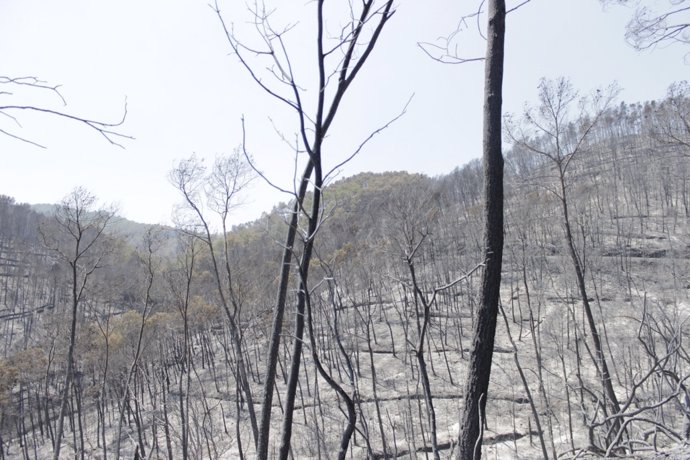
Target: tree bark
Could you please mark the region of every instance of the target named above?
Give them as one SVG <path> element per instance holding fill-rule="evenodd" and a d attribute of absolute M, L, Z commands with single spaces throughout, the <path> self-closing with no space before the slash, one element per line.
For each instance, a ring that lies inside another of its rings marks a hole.
<path fill-rule="evenodd" d="M 505 24 L 505 0 L 489 0 L 488 7 L 487 47 L 485 66 L 485 86 L 483 147 L 485 212 L 484 246 L 484 270 L 482 275 L 480 305 L 477 311 L 473 343 L 467 376 L 464 407 L 460 423 L 458 459 L 465 460 L 481 458 L 481 444 L 480 429 L 484 419 L 492 360 L 500 291 L 503 241 L 503 161 L 501 140 L 502 121 L 501 117 Z"/>
<path fill-rule="evenodd" d="M 300 276 L 292 360 L 283 419 L 280 453 L 280 458 L 285 458 L 289 453 L 295 393 L 300 365 L 305 303 L 307 279 L 315 236 L 319 226 L 320 202 L 324 177 L 321 167 L 322 146 L 344 95 L 371 53 L 385 24 L 392 14 L 393 0 L 387 0 L 380 10 L 373 9 L 374 0 L 364 1 L 358 21 L 353 22 L 353 30 L 347 44 L 344 57 L 337 71 L 339 78 L 332 100 L 327 104 L 326 86 L 329 80 L 326 68 L 326 58 L 329 53 L 324 48 L 324 29 L 323 0 L 318 0 L 317 5 L 317 60 L 319 84 L 320 89 L 313 126 L 313 142 L 308 141 L 310 129 L 305 128 L 305 114 L 296 82 L 290 77 L 290 83 L 295 95 L 295 101 L 290 105 L 298 111 L 301 126 L 300 133 L 304 147 L 309 156 L 309 160 L 302 176 L 299 191 L 296 196 L 283 254 L 278 295 L 271 328 L 266 372 L 263 391 L 261 419 L 258 431 L 257 458 L 261 460 L 268 458 L 272 402 L 279 348 L 290 273 L 299 214 L 306 211 L 302 208 L 313 172 L 314 178 L 311 213 L 308 217 L 309 226 L 307 235 L 303 242 L 303 254 L 298 267 Z M 366 23 L 376 15 L 380 15 L 370 37 L 359 54 L 355 52 Z M 232 47 L 237 53 L 237 43 Z M 246 68 L 250 67 L 243 61 Z"/>
<path fill-rule="evenodd" d="M 583 265 L 577 253 L 570 223 L 568 203 L 566 197 L 565 173 L 561 171 L 560 182 L 562 198 L 561 200 L 564 224 L 569 253 L 575 271 L 578 287 L 587 321 L 592 337 L 592 341 L 594 345 L 597 363 L 601 376 L 602 384 L 613 410 L 614 414 L 620 413 L 621 409 L 613 386 L 611 377 L 601 340 L 592 311 L 586 288 Z M 619 426 L 619 422 L 615 421 L 615 426 Z"/>
<path fill-rule="evenodd" d="M 276 306 L 274 310 L 270 338 L 264 383 L 257 450 L 257 459 L 263 459 L 268 458 L 268 447 L 273 396 L 282 328 L 288 290 L 292 260 L 297 231 L 298 216 L 304 200 L 314 167 L 314 163 L 309 161 L 302 176 L 299 192 L 294 203 L 283 252 L 278 292 Z"/>
<path fill-rule="evenodd" d="M 67 412 L 68 400 L 74 373 L 74 353 L 76 338 L 77 316 L 78 313 L 79 299 L 77 283 L 78 277 L 77 262 L 71 263 L 72 277 L 72 303 L 70 329 L 70 339 L 67 357 L 67 367 L 60 409 L 55 438 L 53 458 L 59 460 L 64 427 L 64 419 Z M 77 251 L 80 249 L 77 244 Z"/>

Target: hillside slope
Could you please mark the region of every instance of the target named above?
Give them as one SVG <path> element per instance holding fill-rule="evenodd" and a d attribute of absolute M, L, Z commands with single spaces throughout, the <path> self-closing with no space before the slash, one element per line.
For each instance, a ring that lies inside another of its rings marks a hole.
<path fill-rule="evenodd" d="M 518 147 L 506 153 L 506 241 L 498 334 L 484 429 L 484 455 L 493 458 L 577 458 L 620 455 L 629 458 L 682 458 L 690 355 L 686 339 L 690 326 L 690 152 L 685 144 L 670 142 L 658 128 L 665 120 L 662 103 L 610 108 L 570 162 L 566 175 L 541 157 Z M 269 329 L 279 280 L 281 245 L 291 207 L 283 203 L 255 222 L 238 226 L 226 235 L 213 235 L 210 247 L 193 229 L 164 230 L 145 240 L 148 228 L 128 223 L 129 231 L 87 235 L 94 251 L 76 265 L 82 294 L 73 310 L 74 271 L 58 245 L 72 240 L 51 221 L 6 197 L 0 200 L 0 323 L 4 349 L 0 365 L 0 458 L 43 458 L 51 456 L 63 399 L 67 402 L 62 452 L 64 456 L 180 458 L 250 458 L 255 448 L 249 404 L 259 413 Z M 292 273 L 272 415 L 271 453 L 278 449 L 293 354 L 298 295 L 306 292 L 304 345 L 296 385 L 291 447 L 293 458 L 331 458 L 353 413 L 356 428 L 348 451 L 352 458 L 417 458 L 427 454 L 450 458 L 456 438 L 481 265 L 481 167 L 474 162 L 438 178 L 406 173 L 364 173 L 329 184 L 324 191 L 324 217 L 317 234 L 309 286 L 300 292 L 298 273 Z M 64 394 L 71 311 L 76 312 L 74 391 Z M 603 387 L 601 362 L 607 362 L 617 406 Z M 598 331 L 603 356 L 597 355 L 592 331 Z M 301 242 L 295 246 L 293 265 L 303 256 Z M 583 287 L 572 262 L 581 264 Z M 297 231 L 305 239 L 304 218 Z"/>

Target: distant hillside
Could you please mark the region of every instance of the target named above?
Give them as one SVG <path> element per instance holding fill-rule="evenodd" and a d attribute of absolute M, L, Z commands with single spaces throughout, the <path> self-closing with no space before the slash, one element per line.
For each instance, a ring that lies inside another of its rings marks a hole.
<path fill-rule="evenodd" d="M 288 399 L 294 396 L 291 447 L 294 458 L 329 458 L 339 447 L 346 420 L 355 413 L 355 434 L 348 448 L 351 458 L 418 458 L 428 454 L 452 455 L 476 317 L 482 259 L 483 173 L 479 160 L 437 177 L 401 172 L 363 173 L 328 184 L 323 191 L 323 210 L 315 235 L 307 232 L 308 205 L 300 212 L 288 266 L 283 245 L 293 206 L 282 202 L 260 218 L 205 241 L 203 234 L 166 228 L 160 233 L 166 250 L 150 252 L 139 243 L 150 226 L 117 219 L 109 239 L 94 240 L 95 231 L 82 235 L 90 245 L 75 264 L 58 244 L 74 242 L 74 234 L 51 226 L 49 219 L 7 197 L 0 199 L 0 323 L 3 353 L 0 363 L 0 458 L 48 458 L 62 397 L 68 401 L 64 455 L 180 458 L 250 458 L 254 453 L 252 414 L 260 411 L 269 339 L 283 268 L 290 267 L 275 382 L 271 448 L 276 451 Z M 592 118 L 574 119 L 556 136 L 530 134 L 505 152 L 505 238 L 499 322 L 485 415 L 483 456 L 493 458 L 581 458 L 619 455 L 637 459 L 686 455 L 684 426 L 690 363 L 690 153 L 677 107 L 690 107 L 686 100 L 612 106 L 591 127 Z M 62 392 L 67 371 L 68 325 L 76 321 L 74 391 Z M 297 271 L 309 238 L 315 239 L 309 274 Z M 60 236 L 51 250 L 41 244 L 38 224 Z"/>
<path fill-rule="evenodd" d="M 163 232 L 162 239 L 166 242 L 164 251 L 171 256 L 174 251 L 174 241 L 175 230 L 170 227 L 135 222 L 119 216 L 115 216 L 107 227 L 108 232 L 127 241 L 135 247 L 142 246 L 146 236 L 151 229 L 156 228 Z M 47 204 L 34 204 L 30 205 L 31 209 L 38 213 L 42 214 L 49 217 L 54 215 L 56 208 L 60 205 L 54 204 Z"/>

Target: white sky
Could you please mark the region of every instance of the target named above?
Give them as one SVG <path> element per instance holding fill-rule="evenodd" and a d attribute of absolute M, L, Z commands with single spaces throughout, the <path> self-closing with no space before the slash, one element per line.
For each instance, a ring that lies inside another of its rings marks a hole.
<path fill-rule="evenodd" d="M 141 222 L 168 223 L 178 196 L 166 177 L 176 161 L 194 154 L 211 159 L 240 145 L 242 115 L 247 122 L 248 147 L 260 169 L 275 182 L 289 189 L 293 177 L 294 159 L 290 150 L 276 138 L 273 123 L 289 138 L 296 131 L 292 114 L 253 84 L 230 51 L 217 18 L 205 0 L 0 0 L 0 76 L 36 76 L 60 87 L 68 107 L 46 92 L 40 99 L 0 96 L 0 103 L 34 103 L 90 118 L 118 120 L 126 97 L 129 111 L 122 131 L 137 139 L 123 142 L 126 149 L 111 146 L 91 129 L 50 117 L 17 112 L 21 129 L 0 118 L 0 126 L 48 147 L 44 150 L 0 135 L 0 193 L 28 203 L 57 202 L 76 186 L 85 186 L 104 203 L 118 204 L 122 216 Z M 480 156 L 483 64 L 443 65 L 429 59 L 417 46 L 417 42 L 430 41 L 454 31 L 460 17 L 476 8 L 477 0 L 401 0 L 378 45 L 343 105 L 325 149 L 327 165 L 336 165 L 369 133 L 399 113 L 410 95 L 415 94 L 405 116 L 373 140 L 358 157 L 340 171 L 340 178 L 364 171 L 404 170 L 439 175 Z M 519 112 L 525 102 L 534 100 L 540 77 L 570 76 L 575 87 L 587 92 L 616 81 L 623 90 L 620 99 L 631 102 L 662 98 L 671 82 L 689 78 L 690 68 L 682 59 L 688 48 L 673 46 L 637 53 L 624 42 L 624 27 L 633 11 L 624 7 L 602 8 L 598 0 L 535 0 L 508 17 L 507 28 L 504 111 Z M 277 21 L 292 14 L 302 22 L 289 38 L 299 76 L 308 88 L 314 74 L 308 38 L 313 28 L 313 2 L 275 2 L 281 10 Z M 236 221 L 256 218 L 278 201 L 288 199 L 256 181 Z M 468 55 L 482 55 L 484 46 L 474 29 L 463 32 L 460 43 Z M 220 7 L 228 10 L 225 21 L 242 23 L 244 17 L 230 9 L 243 2 L 225 0 Z M 337 32 L 343 21 L 333 18 L 328 29 Z"/>

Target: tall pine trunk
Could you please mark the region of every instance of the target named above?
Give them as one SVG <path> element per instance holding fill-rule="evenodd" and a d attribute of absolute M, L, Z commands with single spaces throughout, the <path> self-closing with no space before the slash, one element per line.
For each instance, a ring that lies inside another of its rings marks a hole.
<path fill-rule="evenodd" d="M 505 23 L 505 0 L 488 0 L 488 13 L 487 44 L 485 67 L 485 84 L 483 146 L 485 218 L 484 241 L 484 270 L 482 276 L 480 304 L 478 308 L 464 397 L 465 402 L 460 425 L 458 459 L 464 460 L 479 459 L 481 455 L 481 427 L 484 422 L 499 302 L 503 243 L 503 164 L 501 132 L 502 128 L 501 118 Z"/>

